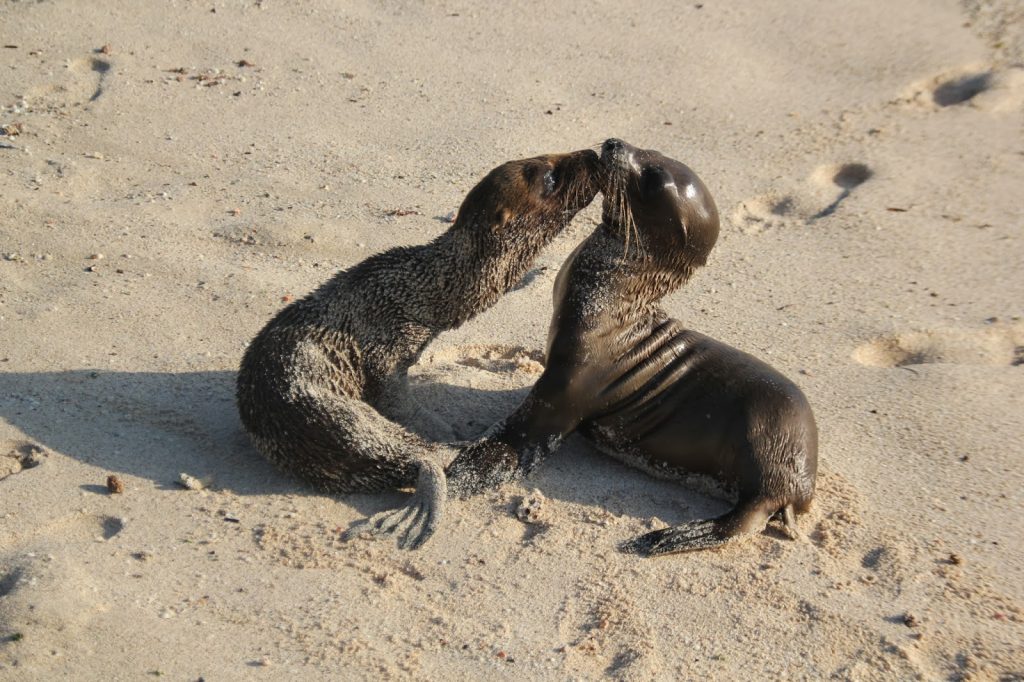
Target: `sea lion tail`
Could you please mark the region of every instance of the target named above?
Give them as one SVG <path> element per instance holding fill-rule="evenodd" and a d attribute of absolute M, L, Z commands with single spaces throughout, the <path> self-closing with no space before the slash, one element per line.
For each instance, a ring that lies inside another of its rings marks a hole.
<path fill-rule="evenodd" d="M 739 505 L 724 515 L 711 519 L 694 521 L 654 531 L 625 542 L 619 547 L 620 551 L 650 557 L 682 552 L 701 550 L 720 546 L 741 536 L 761 531 L 767 526 L 769 519 L 781 512 L 786 534 L 793 540 L 797 536 L 792 504 L 787 504 L 780 508 L 777 503 L 768 500 L 756 499 Z"/>

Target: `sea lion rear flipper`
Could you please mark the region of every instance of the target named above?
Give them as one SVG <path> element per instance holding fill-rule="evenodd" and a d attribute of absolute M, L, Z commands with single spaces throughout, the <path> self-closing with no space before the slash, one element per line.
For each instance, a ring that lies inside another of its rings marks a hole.
<path fill-rule="evenodd" d="M 767 500 L 754 500 L 740 505 L 723 515 L 712 519 L 694 521 L 654 531 L 625 542 L 619 546 L 620 551 L 649 557 L 674 553 L 707 549 L 722 545 L 740 536 L 763 530 L 776 511 Z"/>
<path fill-rule="evenodd" d="M 443 469 L 438 465 L 429 461 L 420 461 L 419 470 L 415 493 L 407 504 L 399 508 L 382 511 L 352 525 L 343 533 L 343 539 L 347 541 L 364 532 L 380 537 L 391 535 L 396 537 L 398 548 L 411 550 L 418 549 L 433 535 L 440 523 L 447 499 L 447 480 Z"/>
<path fill-rule="evenodd" d="M 620 551 L 648 557 L 680 552 L 712 548 L 727 542 L 733 538 L 722 530 L 716 519 L 691 522 L 654 531 L 625 542 L 619 546 Z"/>
<path fill-rule="evenodd" d="M 782 532 L 791 540 L 798 540 L 801 536 L 795 520 L 795 513 L 793 504 L 788 504 L 776 513 L 777 516 L 781 515 L 782 527 Z"/>

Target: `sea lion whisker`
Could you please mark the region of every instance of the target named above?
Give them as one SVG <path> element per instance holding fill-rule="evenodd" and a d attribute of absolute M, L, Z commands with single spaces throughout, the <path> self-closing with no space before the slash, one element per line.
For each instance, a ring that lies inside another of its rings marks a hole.
<path fill-rule="evenodd" d="M 619 223 L 623 232 L 623 239 L 624 243 L 623 254 L 623 260 L 628 257 L 632 236 L 632 232 L 629 226 L 629 217 L 627 214 L 627 207 L 625 201 L 625 195 L 621 193 L 617 196 L 616 212 L 618 216 Z"/>
<path fill-rule="evenodd" d="M 621 191 L 618 195 L 618 202 L 617 211 L 620 221 L 623 225 L 624 231 L 624 244 L 623 259 L 628 258 L 631 238 L 632 237 L 631 220 L 631 215 L 629 215 L 629 209 L 625 192 Z"/>
<path fill-rule="evenodd" d="M 629 257 L 629 246 L 631 238 L 635 242 L 638 258 L 643 259 L 645 255 L 645 250 L 643 244 L 642 236 L 637 226 L 635 218 L 633 214 L 632 205 L 624 187 L 621 193 L 621 206 L 620 211 L 621 219 L 624 224 L 624 229 L 626 236 L 626 245 L 624 257 Z"/>

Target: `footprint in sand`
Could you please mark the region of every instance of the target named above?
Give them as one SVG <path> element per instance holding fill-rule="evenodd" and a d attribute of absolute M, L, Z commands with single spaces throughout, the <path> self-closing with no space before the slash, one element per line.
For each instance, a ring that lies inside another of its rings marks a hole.
<path fill-rule="evenodd" d="M 854 539 L 862 522 L 862 505 L 860 493 L 847 478 L 836 472 L 822 471 L 819 476 L 817 487 L 816 500 L 811 512 L 811 517 L 815 522 L 808 536 L 815 545 L 833 557 L 844 559 L 848 556 L 855 543 Z"/>
<path fill-rule="evenodd" d="M 905 533 L 886 531 L 879 532 L 873 539 L 873 546 L 862 554 L 859 562 L 861 570 L 852 569 L 862 576 L 862 583 L 878 585 L 882 589 L 892 591 L 895 596 L 899 594 L 905 584 L 913 579 L 916 567 L 921 565 L 920 552 L 912 535 Z"/>
<path fill-rule="evenodd" d="M 907 91 L 896 103 L 913 108 L 934 111 L 950 108 L 968 107 L 995 113 L 1019 111 L 1024 103 L 1024 68 L 1019 67 L 1001 68 L 983 64 L 973 64 L 950 70 L 912 84 Z"/>
<path fill-rule="evenodd" d="M 964 103 L 969 101 L 979 94 L 991 88 L 992 79 L 992 73 L 988 71 L 977 73 L 970 73 L 947 80 L 936 86 L 931 92 L 932 101 L 939 107 L 951 106 Z"/>
<path fill-rule="evenodd" d="M 852 353 L 853 359 L 865 366 L 891 368 L 933 363 L 1016 366 L 1024 364 L 1024 324 L 994 325 L 988 328 L 971 330 L 956 329 L 910 332 L 880 337 L 859 346 Z"/>
<path fill-rule="evenodd" d="M 744 234 L 756 234 L 780 227 L 797 218 L 794 214 L 795 202 L 793 197 L 773 194 L 766 194 L 740 203 L 733 211 L 730 217 L 732 223 L 738 227 Z"/>
<path fill-rule="evenodd" d="M 45 548 L 53 552 L 38 551 L 11 559 L 0 574 L 0 651 L 10 647 L 6 652 L 29 670 L 36 661 L 44 661 L 54 655 L 89 648 L 86 632 L 90 621 L 109 607 L 100 600 L 99 590 L 86 569 L 61 556 L 62 545 L 56 544 Z"/>
<path fill-rule="evenodd" d="M 6 551 L 29 543 L 43 541 L 49 538 L 61 538 L 62 542 L 111 540 L 125 529 L 124 519 L 118 517 L 85 513 L 69 514 L 39 528 L 31 529 L 19 529 L 18 533 L 10 535 L 0 533 L 0 551 Z"/>
<path fill-rule="evenodd" d="M 740 203 L 731 214 L 731 220 L 744 234 L 756 234 L 793 223 L 810 223 L 834 214 L 842 203 L 860 186 L 872 178 L 875 172 L 867 165 L 860 162 L 822 164 L 814 169 L 805 181 L 788 193 L 776 193 L 763 195 Z"/>
<path fill-rule="evenodd" d="M 847 163 L 831 166 L 820 166 L 814 173 L 812 178 L 815 183 L 827 191 L 835 191 L 835 187 L 839 189 L 839 193 L 832 202 L 810 217 L 811 221 L 825 217 L 835 212 L 843 201 L 848 198 L 853 190 L 871 178 L 874 172 L 866 165 L 861 163 Z"/>
<path fill-rule="evenodd" d="M 113 516 L 83 512 L 75 512 L 54 518 L 44 525 L 29 529 L 18 527 L 15 522 L 0 527 L 0 552 L 12 550 L 30 543 L 45 542 L 59 538 L 60 542 L 109 540 L 119 534 L 125 527 L 124 520 Z M 30 441 L 10 441 L 0 446 L 0 484 L 5 485 L 4 480 L 16 475 L 38 478 L 18 479 L 18 484 L 40 485 L 38 476 L 47 477 L 46 471 L 31 471 L 37 467 L 44 464 L 48 455 L 45 449 Z"/>
<path fill-rule="evenodd" d="M 32 108 L 55 109 L 86 104 L 98 100 L 104 93 L 105 84 L 112 67 L 111 62 L 97 57 L 86 57 L 69 61 L 61 74 L 55 74 L 54 81 L 30 88 L 24 96 Z"/>
<path fill-rule="evenodd" d="M 603 677 L 622 679 L 653 679 L 664 666 L 657 641 L 642 612 L 635 604 L 624 587 L 629 581 L 618 575 L 610 575 L 602 568 L 577 583 L 574 593 L 563 602 L 558 625 L 560 635 L 566 643 L 563 674 L 567 677 L 595 679 Z"/>

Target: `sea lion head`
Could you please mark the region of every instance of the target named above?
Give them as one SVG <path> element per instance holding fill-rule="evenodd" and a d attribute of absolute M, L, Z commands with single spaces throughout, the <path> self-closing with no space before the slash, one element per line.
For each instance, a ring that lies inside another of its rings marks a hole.
<path fill-rule="evenodd" d="M 509 231 L 528 224 L 540 230 L 541 236 L 551 238 L 567 225 L 577 212 L 589 204 L 599 191 L 600 159 L 595 151 L 588 149 L 564 154 L 553 154 L 506 162 L 490 171 L 467 195 L 458 212 L 457 224 L 465 228 L 507 237 Z"/>
<path fill-rule="evenodd" d="M 603 142 L 601 155 L 603 203 L 603 222 L 613 235 L 623 240 L 627 254 L 634 239 L 641 257 L 665 262 L 688 273 L 692 268 L 704 265 L 719 233 L 719 221 L 717 209 L 709 192 L 696 174 L 687 166 L 654 150 L 639 149 L 621 140 L 612 138 Z"/>
<path fill-rule="evenodd" d="M 593 200 L 600 188 L 601 165 L 599 156 L 594 150 L 586 149 L 564 154 L 551 154 L 507 162 L 493 169 L 468 193 L 459 210 L 455 224 L 451 231 L 474 255 L 474 263 L 479 267 L 494 266 L 495 284 L 502 294 L 516 284 L 542 249 L 567 226 L 576 214 Z"/>

